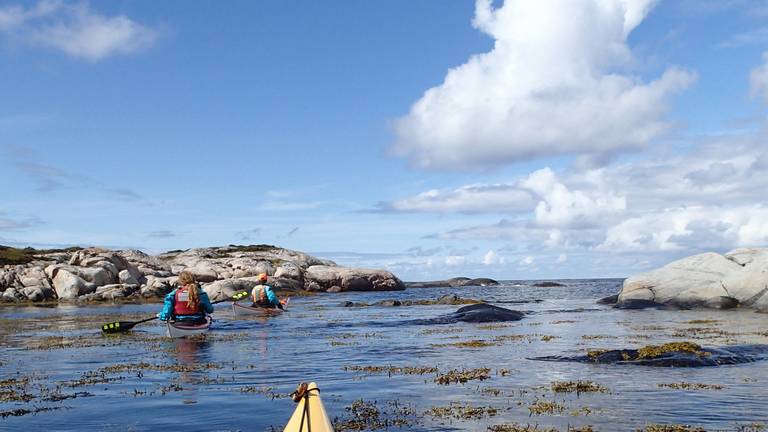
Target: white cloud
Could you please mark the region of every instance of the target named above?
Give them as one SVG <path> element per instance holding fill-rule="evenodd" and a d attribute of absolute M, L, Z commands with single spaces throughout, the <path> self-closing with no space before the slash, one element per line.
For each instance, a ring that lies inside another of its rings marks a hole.
<path fill-rule="evenodd" d="M 768 51 L 763 54 L 763 63 L 762 65 L 751 70 L 750 75 L 750 93 L 753 97 L 758 96 L 762 96 L 763 100 L 768 104 Z"/>
<path fill-rule="evenodd" d="M 497 252 L 493 250 L 489 250 L 483 257 L 482 263 L 487 266 L 494 265 L 502 265 L 506 263 L 505 257 L 499 256 Z"/>
<path fill-rule="evenodd" d="M 563 253 L 564 254 L 560 254 L 556 260 L 556 263 L 563 263 L 567 262 L 568 258 L 568 256 L 567 255 Z"/>
<path fill-rule="evenodd" d="M 564 227 L 591 226 L 598 223 L 605 223 L 607 218 L 626 209 L 626 198 L 615 195 L 609 191 L 603 189 L 599 186 L 590 190 L 581 190 L 571 191 L 563 183 L 559 182 L 554 172 L 550 168 L 545 168 L 532 173 L 521 185 L 531 190 L 543 199 L 535 207 L 535 220 L 541 226 Z"/>
<path fill-rule="evenodd" d="M 57 49 L 73 57 L 96 61 L 115 54 L 129 54 L 152 45 L 157 37 L 157 32 L 122 15 L 108 17 L 91 10 L 87 2 L 69 4 L 62 1 L 52 0 L 42 0 L 29 10 L 13 5 L 0 8 L 0 32 L 5 33 L 15 40 L 34 45 Z"/>
<path fill-rule="evenodd" d="M 519 264 L 522 266 L 529 266 L 533 264 L 534 264 L 535 260 L 534 257 L 530 256 L 526 256 L 526 257 L 520 260 Z"/>
<path fill-rule="evenodd" d="M 649 0 L 572 1 L 565 7 L 554 2 L 535 2 L 527 0 L 507 0 L 499 9 L 493 9 L 490 0 L 477 0 L 474 26 L 496 39 L 492 52 L 471 57 L 468 62 L 449 71 L 441 85 L 430 89 L 412 106 L 409 114 L 396 122 L 397 141 L 393 150 L 398 154 L 410 157 L 418 166 L 429 168 L 465 168 L 495 166 L 526 159 L 559 154 L 604 155 L 639 148 L 668 129 L 669 125 L 663 118 L 667 99 L 674 93 L 686 88 L 694 79 L 693 74 L 673 67 L 655 81 L 643 83 L 636 77 L 615 72 L 632 64 L 632 57 L 625 40 L 629 33 L 644 19 L 654 2 Z"/>
<path fill-rule="evenodd" d="M 703 207 L 672 209 L 663 212 L 644 215 L 628 219 L 608 229 L 606 239 L 597 249 L 616 251 L 632 251 L 699 250 L 724 249 L 768 244 L 768 208 L 757 205 L 725 209 L 714 207 Z"/>
<path fill-rule="evenodd" d="M 710 250 L 723 251 L 735 247 L 768 245 L 768 210 L 764 193 L 768 188 L 768 152 L 764 149 L 768 136 L 765 131 L 703 139 L 691 144 L 685 153 L 673 153 L 662 146 L 644 156 L 596 170 L 570 171 L 558 174 L 548 168 L 539 170 L 510 183 L 514 188 L 529 191 L 540 203 L 507 219 L 494 223 L 462 227 L 432 235 L 434 239 L 467 243 L 475 241 L 510 242 L 527 252 L 548 253 L 652 253 L 670 257 Z"/>

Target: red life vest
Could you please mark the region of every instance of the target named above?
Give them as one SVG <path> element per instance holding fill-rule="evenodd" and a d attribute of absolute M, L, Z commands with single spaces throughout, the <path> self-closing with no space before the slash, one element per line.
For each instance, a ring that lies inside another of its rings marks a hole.
<path fill-rule="evenodd" d="M 174 300 L 174 315 L 197 315 L 202 312 L 199 303 L 196 308 L 187 306 L 187 304 L 189 297 L 189 289 L 185 286 L 177 289 L 175 295 Z"/>

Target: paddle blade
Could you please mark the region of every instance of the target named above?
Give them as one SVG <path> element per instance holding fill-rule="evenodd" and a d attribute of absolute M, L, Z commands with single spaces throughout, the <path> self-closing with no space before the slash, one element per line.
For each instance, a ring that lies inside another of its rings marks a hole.
<path fill-rule="evenodd" d="M 112 334 L 126 332 L 132 328 L 138 323 L 127 321 L 121 321 L 102 325 L 101 329 L 103 333 L 108 334 Z"/>
<path fill-rule="evenodd" d="M 249 293 L 244 291 L 239 293 L 234 294 L 231 298 L 232 300 L 237 301 L 246 297 L 249 296 Z"/>

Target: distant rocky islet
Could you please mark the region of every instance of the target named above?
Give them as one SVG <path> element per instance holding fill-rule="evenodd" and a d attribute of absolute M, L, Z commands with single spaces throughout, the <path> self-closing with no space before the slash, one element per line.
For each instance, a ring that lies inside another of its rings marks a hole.
<path fill-rule="evenodd" d="M 137 250 L 111 250 L 99 248 L 76 248 L 40 251 L 2 247 L 6 261 L 13 260 L 18 264 L 7 264 L 0 267 L 0 302 L 12 302 L 77 301 L 82 302 L 112 300 L 148 300 L 160 298 L 178 286 L 178 274 L 183 271 L 190 271 L 213 300 L 226 298 L 241 290 L 249 290 L 259 283 L 257 276 L 261 273 L 269 274 L 269 284 L 282 291 L 336 292 L 347 291 L 388 291 L 405 289 L 403 282 L 390 272 L 383 270 L 350 268 L 300 252 L 269 245 L 231 246 L 225 247 L 201 248 L 173 251 L 153 256 Z"/>

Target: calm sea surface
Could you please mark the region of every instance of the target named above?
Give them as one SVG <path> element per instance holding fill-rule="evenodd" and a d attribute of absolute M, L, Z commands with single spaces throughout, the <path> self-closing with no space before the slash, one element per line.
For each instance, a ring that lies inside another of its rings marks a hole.
<path fill-rule="evenodd" d="M 595 299 L 618 292 L 622 280 L 566 280 L 563 287 L 543 288 L 526 281 L 507 281 L 496 287 L 434 288 L 381 293 L 344 293 L 291 298 L 289 312 L 275 317 L 234 318 L 229 304 L 216 305 L 214 329 L 201 340 L 169 340 L 160 321 L 140 324 L 128 335 L 105 337 L 99 333 L 99 325 L 116 319 L 139 319 L 157 313 L 160 305 L 123 305 L 36 307 L 0 307 L 0 430 L 17 431 L 259 431 L 280 430 L 296 407 L 288 395 L 300 381 L 317 381 L 327 409 L 340 425 L 349 420 L 370 421 L 364 430 L 485 431 L 489 426 L 515 422 L 564 430 L 589 424 L 600 431 L 631 431 L 655 423 L 691 424 L 710 430 L 735 430 L 752 422 L 768 423 L 768 362 L 697 369 L 542 362 L 527 359 L 535 356 L 584 354 L 588 349 L 633 347 L 687 339 L 705 346 L 768 342 L 768 316 L 747 311 L 625 311 L 595 304 Z M 462 323 L 431 326 L 408 324 L 409 320 L 434 317 L 455 311 L 460 306 L 342 307 L 344 301 L 371 302 L 388 299 L 433 299 L 450 293 L 528 312 L 522 321 L 497 325 Z M 440 385 L 435 379 L 453 370 L 488 368 L 487 379 Z M 556 393 L 551 388 L 553 381 L 589 380 L 605 388 L 606 392 Z M 438 371 L 406 374 L 398 367 L 432 367 Z M 684 383 L 707 384 L 707 388 L 671 388 L 663 385 Z M 552 411 L 540 413 L 535 407 L 554 407 Z"/>

